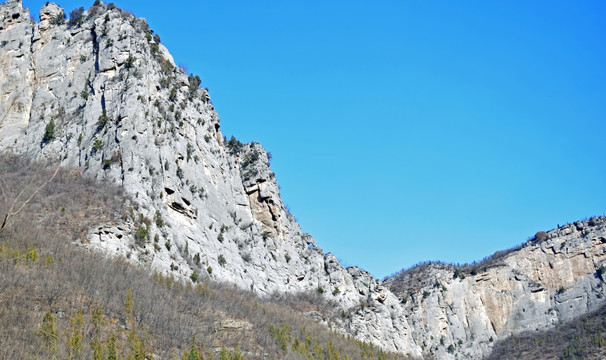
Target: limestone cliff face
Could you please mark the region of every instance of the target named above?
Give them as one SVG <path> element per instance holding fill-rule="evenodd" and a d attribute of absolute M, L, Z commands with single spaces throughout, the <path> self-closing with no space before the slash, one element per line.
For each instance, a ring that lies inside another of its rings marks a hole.
<path fill-rule="evenodd" d="M 465 358 L 476 358 L 488 354 L 493 341 L 527 330 L 544 330 L 604 305 L 606 298 L 606 288 L 603 275 L 606 276 L 606 218 L 593 218 L 587 221 L 580 221 L 553 230 L 498 259 L 461 270 L 448 265 L 434 264 L 409 270 L 389 279 L 385 282 L 400 298 L 408 300 L 402 305 L 406 310 L 408 320 L 413 329 L 413 337 L 417 343 L 423 346 L 425 351 L 440 358 L 456 357 Z M 447 351 L 451 344 L 452 354 Z"/>
<path fill-rule="evenodd" d="M 207 90 L 200 87 L 200 81 L 177 67 L 167 50 L 152 33 L 144 19 L 102 3 L 85 11 L 81 17 L 65 23 L 63 9 L 50 2 L 39 11 L 40 22 L 33 21 L 20 0 L 10 0 L 0 6 L 0 149 L 71 167 L 85 175 L 121 184 L 134 201 L 130 215 L 119 224 L 103 224 L 91 230 L 87 239 L 80 239 L 85 246 L 111 254 L 119 254 L 146 268 L 184 278 L 212 279 L 232 283 L 266 297 L 275 292 L 322 291 L 344 311 L 344 318 L 329 325 L 385 348 L 417 356 L 430 353 L 440 358 L 475 358 L 488 352 L 493 340 L 527 329 L 548 327 L 603 304 L 602 278 L 595 274 L 602 264 L 606 238 L 603 219 L 550 231 L 548 240 L 529 244 L 475 275 L 453 278 L 453 268 L 415 268 L 383 283 L 357 267 L 343 268 L 332 254 L 324 254 L 309 234 L 304 233 L 285 208 L 265 150 L 259 145 L 225 140 Z"/>
<path fill-rule="evenodd" d="M 50 2 L 41 9 L 39 22 L 32 20 L 20 1 L 11 0 L 0 6 L 0 149 L 77 168 L 82 174 L 122 185 L 134 200 L 131 216 L 119 224 L 104 224 L 92 229 L 84 245 L 112 254 L 119 254 L 151 270 L 186 278 L 211 279 L 228 282 L 263 295 L 279 292 L 322 291 L 345 310 L 365 301 L 373 312 L 353 321 L 357 336 L 393 350 L 419 355 L 421 350 L 412 340 L 405 318 L 401 315 L 393 322 L 389 314 L 398 302 L 395 296 L 379 294 L 387 291 L 369 273 L 355 268 L 345 270 L 331 254 L 324 254 L 310 235 L 304 233 L 283 205 L 274 175 L 270 169 L 266 151 L 258 144 L 242 144 L 236 141 L 226 142 L 220 130 L 219 118 L 213 107 L 207 90 L 200 87 L 200 81 L 177 67 L 168 52 L 150 30 L 145 20 L 117 8 L 101 4 L 85 11 L 80 18 L 64 22 L 64 10 Z M 397 325 L 401 331 L 382 331 Z M 348 324 L 331 324 L 344 329 Z"/>

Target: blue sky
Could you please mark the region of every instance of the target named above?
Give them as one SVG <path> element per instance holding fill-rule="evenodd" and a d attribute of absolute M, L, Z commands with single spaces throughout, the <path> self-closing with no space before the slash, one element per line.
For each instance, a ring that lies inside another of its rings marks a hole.
<path fill-rule="evenodd" d="M 332 252 L 347 265 L 358 265 L 381 277 L 424 260 L 469 262 L 523 242 L 538 231 L 606 212 L 606 3 L 601 1 L 366 1 L 266 0 L 262 1 L 117 1 L 116 5 L 147 19 L 177 61 L 202 78 L 220 115 L 223 133 L 245 141 L 260 141 L 273 155 L 272 167 L 276 173 L 284 199 L 305 231 L 312 234 L 324 250 Z M 59 1 L 67 12 L 79 6 L 89 7 L 93 2 Z M 23 1 L 36 15 L 44 1 Z"/>

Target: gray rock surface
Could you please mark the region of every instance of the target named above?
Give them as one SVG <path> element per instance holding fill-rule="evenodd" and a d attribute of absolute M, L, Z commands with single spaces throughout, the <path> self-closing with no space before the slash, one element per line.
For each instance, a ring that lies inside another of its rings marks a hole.
<path fill-rule="evenodd" d="M 380 285 L 368 272 L 357 271 L 354 276 L 337 262 L 335 257 L 322 251 L 309 234 L 304 234 L 284 205 L 265 150 L 258 144 L 226 143 L 220 130 L 220 123 L 207 91 L 175 64 L 167 50 L 156 42 L 145 20 L 124 11 L 101 4 L 86 10 L 80 22 L 61 21 L 65 11 L 52 2 L 40 9 L 40 22 L 34 22 L 20 1 L 9 1 L 0 6 L 0 149 L 26 155 L 41 160 L 58 161 L 100 181 L 110 181 L 122 185 L 134 200 L 130 218 L 119 224 L 103 224 L 91 230 L 83 245 L 109 254 L 123 256 L 151 270 L 187 279 L 195 272 L 200 280 L 208 278 L 233 283 L 263 296 L 270 296 L 275 292 L 315 292 L 323 288 L 326 297 L 348 309 L 362 302 L 370 302 L 369 313 L 353 322 L 358 336 L 390 349 L 420 355 L 420 349 L 408 335 L 383 331 L 381 314 L 386 313 L 389 302 L 369 299 L 370 294 Z M 51 121 L 55 124 L 53 137 L 44 138 L 45 130 Z M 328 324 L 345 331 L 349 324 Z M 399 326 L 408 328 L 403 317 Z M 378 320 L 370 324 L 365 319 Z"/>
<path fill-rule="evenodd" d="M 275 293 L 322 292 L 339 306 L 346 316 L 329 326 L 388 349 L 417 356 L 433 355 L 439 358 L 476 358 L 489 352 L 491 341 L 524 330 L 546 328 L 603 304 L 603 278 L 594 275 L 604 261 L 605 228 L 603 218 L 591 226 L 585 221 L 550 232 L 548 240 L 530 244 L 504 258 L 499 265 L 478 270 L 477 275 L 454 279 L 451 267 L 414 268 L 383 283 L 357 267 L 344 268 L 332 254 L 324 254 L 310 235 L 303 232 L 282 202 L 275 176 L 271 171 L 266 151 L 258 143 L 246 144 L 224 139 L 209 94 L 196 79 L 177 67 L 164 45 L 157 43 L 145 20 L 102 3 L 87 10 L 79 21 L 63 21 L 65 11 L 52 2 L 40 9 L 39 22 L 32 20 L 20 0 L 12 0 L 0 5 L 0 149 L 73 167 L 81 174 L 121 185 L 134 201 L 128 218 L 117 224 L 102 224 L 90 230 L 87 239 L 79 239 L 82 245 L 112 255 L 124 256 L 140 266 L 186 279 L 196 273 L 198 278 L 229 282 L 265 297 Z"/>
<path fill-rule="evenodd" d="M 604 305 L 606 297 L 606 286 L 601 272 L 606 271 L 606 219 L 601 217 L 570 224 L 548 232 L 545 240 L 531 240 L 519 248 L 505 255 L 463 268 L 442 264 L 430 264 L 411 269 L 386 280 L 385 284 L 401 299 L 406 299 L 404 306 L 416 342 L 424 347 L 425 353 L 441 358 L 455 358 L 472 359 L 487 355 L 494 341 L 528 330 L 544 330 Z M 453 354 L 448 352 L 449 345 L 453 345 Z"/>

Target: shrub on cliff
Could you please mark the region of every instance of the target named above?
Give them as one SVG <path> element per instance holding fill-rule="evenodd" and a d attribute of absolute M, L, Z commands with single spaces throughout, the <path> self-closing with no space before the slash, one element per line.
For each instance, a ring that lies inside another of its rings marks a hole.
<path fill-rule="evenodd" d="M 538 242 L 541 242 L 547 239 L 548 238 L 548 234 L 547 233 L 543 231 L 540 231 L 536 233 L 534 237 L 534 240 Z"/>
<path fill-rule="evenodd" d="M 55 125 L 54 120 L 51 119 L 49 123 L 46 125 L 44 134 L 42 139 L 42 143 L 46 143 L 51 141 L 55 139 Z"/>
<path fill-rule="evenodd" d="M 50 19 L 50 24 L 53 25 L 60 25 L 64 24 L 66 16 L 64 12 L 62 12 L 54 16 Z"/>
<path fill-rule="evenodd" d="M 106 111 L 104 108 L 102 111 L 102 115 L 99 116 L 97 124 L 97 131 L 101 131 L 106 125 L 108 123 L 109 119 L 106 113 Z"/>
<path fill-rule="evenodd" d="M 72 26 L 81 26 L 84 20 L 84 15 L 83 17 L 84 10 L 83 6 L 75 9 L 70 12 L 70 18 L 67 24 L 71 27 Z"/>

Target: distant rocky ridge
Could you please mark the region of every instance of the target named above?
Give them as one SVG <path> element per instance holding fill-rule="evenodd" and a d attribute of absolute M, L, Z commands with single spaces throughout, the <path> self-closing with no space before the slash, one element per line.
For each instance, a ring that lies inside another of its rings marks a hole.
<path fill-rule="evenodd" d="M 384 282 L 402 301 L 416 342 L 440 358 L 447 357 L 449 347 L 462 358 L 477 358 L 479 354 L 487 355 L 494 341 L 523 331 L 547 329 L 596 309 L 605 304 L 606 286 L 603 279 L 606 274 L 606 217 L 597 217 L 584 221 L 578 221 L 548 232 L 542 232 L 519 248 L 497 259 L 462 268 L 441 264 L 431 264 L 414 268 L 388 279 Z"/>
<path fill-rule="evenodd" d="M 224 281 L 269 297 L 274 292 L 320 292 L 338 303 L 345 316 L 330 326 L 386 348 L 415 356 L 432 355 L 441 358 L 475 358 L 488 354 L 493 341 L 527 329 L 546 328 L 604 304 L 603 279 L 595 274 L 603 267 L 606 238 L 605 218 L 596 218 L 548 232 L 546 237 L 505 256 L 499 264 L 454 278 L 453 268 L 432 266 L 413 269 L 382 282 L 358 267 L 343 268 L 332 254 L 324 254 L 310 235 L 303 232 L 283 203 L 266 151 L 258 143 L 242 144 L 234 139 L 227 141 L 221 133 L 219 120 L 206 89 L 200 87 L 200 79 L 175 66 L 173 59 L 143 19 L 103 2 L 64 21 L 65 11 L 52 2 L 41 8 L 37 23 L 18 0 L 0 5 L 0 149 L 71 167 L 85 175 L 120 184 L 135 200 L 130 217 L 121 223 L 99 224 L 82 242 L 86 247 L 124 256 L 143 267 L 184 278 Z"/>

